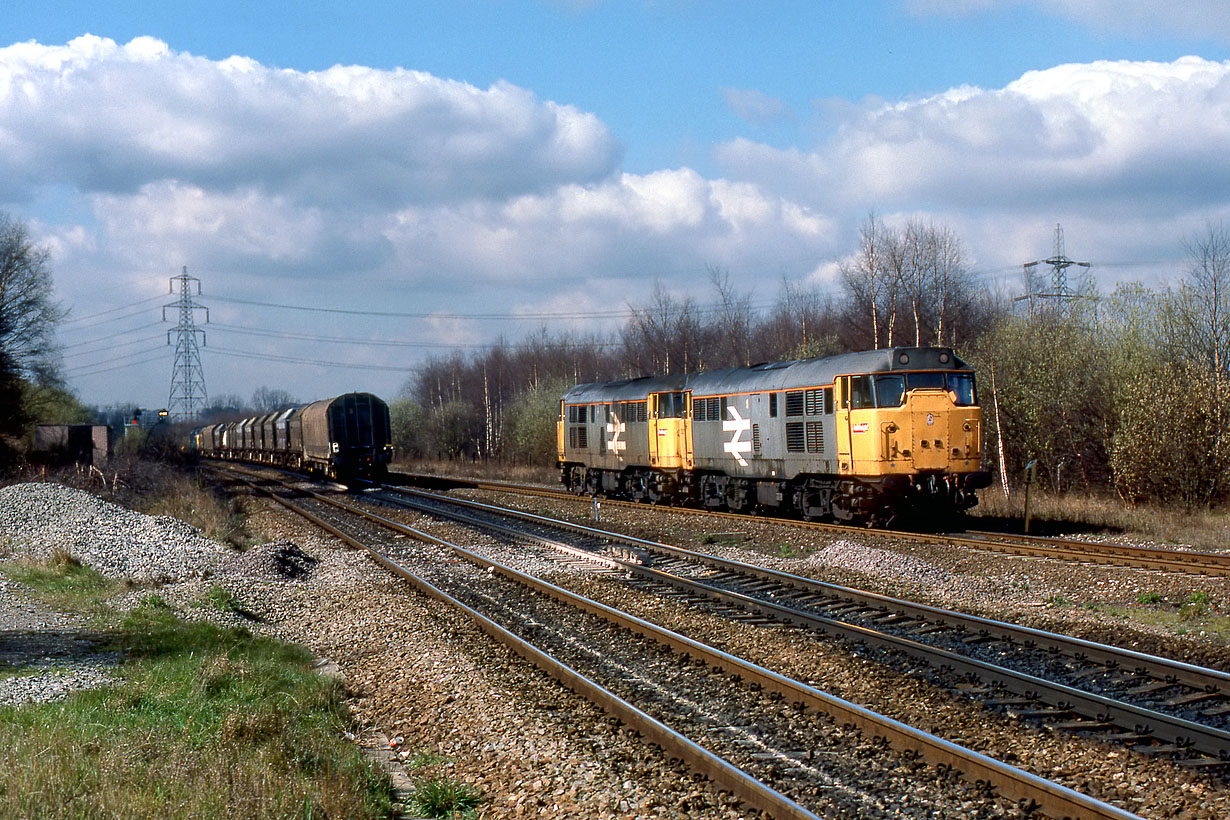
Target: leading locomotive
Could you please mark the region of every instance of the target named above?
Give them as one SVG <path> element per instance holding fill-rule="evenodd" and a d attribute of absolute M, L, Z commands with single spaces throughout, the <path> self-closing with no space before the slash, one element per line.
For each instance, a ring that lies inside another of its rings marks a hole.
<path fill-rule="evenodd" d="M 939 518 L 965 511 L 977 503 L 976 490 L 991 483 L 983 464 L 982 411 L 977 401 L 974 371 L 950 349 L 898 347 L 819 358 L 778 362 L 691 374 L 578 385 L 562 396 L 557 431 L 558 460 L 563 484 L 574 492 L 617 496 L 656 503 L 689 504 L 735 511 L 776 510 L 810 519 L 886 525 L 899 516 Z"/>

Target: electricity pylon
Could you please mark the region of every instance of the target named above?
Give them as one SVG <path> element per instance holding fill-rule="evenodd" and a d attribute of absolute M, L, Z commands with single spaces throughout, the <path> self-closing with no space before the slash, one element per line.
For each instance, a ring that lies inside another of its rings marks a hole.
<path fill-rule="evenodd" d="M 173 421 L 182 421 L 196 416 L 207 400 L 207 395 L 196 335 L 200 334 L 201 345 L 205 344 L 205 332 L 195 326 L 195 310 L 205 310 L 205 325 L 209 321 L 208 308 L 195 303 L 191 291 L 191 283 L 196 282 L 198 296 L 201 291 L 200 280 L 188 275 L 186 265 L 180 275 L 170 279 L 171 294 L 175 292 L 175 283 L 179 282 L 179 301 L 163 306 L 163 322 L 167 321 L 167 310 L 174 307 L 179 310 L 179 325 L 167 332 L 168 344 L 171 344 L 171 333 L 177 333 L 176 348 L 167 410 Z"/>
<path fill-rule="evenodd" d="M 1055 238 L 1055 252 L 1052 258 L 1023 263 L 1026 280 L 1027 295 L 1019 298 L 1029 300 L 1031 317 L 1035 315 L 1035 299 L 1053 300 L 1058 312 L 1066 314 L 1072 301 L 1081 298 L 1081 294 L 1070 289 L 1067 279 L 1067 269 L 1072 266 L 1091 268 L 1091 262 L 1077 262 L 1066 257 L 1064 250 L 1064 239 L 1062 227 L 1057 223 Z M 1051 265 L 1051 286 L 1049 292 L 1035 292 L 1033 269 L 1040 264 Z"/>

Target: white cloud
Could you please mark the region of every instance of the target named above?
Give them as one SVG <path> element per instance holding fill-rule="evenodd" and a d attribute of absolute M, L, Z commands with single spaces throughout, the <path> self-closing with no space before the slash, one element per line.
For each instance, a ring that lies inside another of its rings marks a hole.
<path fill-rule="evenodd" d="M 540 101 L 525 89 L 501 82 L 485 90 L 415 71 L 339 66 L 317 72 L 277 70 L 240 56 L 217 62 L 179 52 L 152 38 L 138 38 L 125 45 L 94 36 L 82 36 L 61 47 L 24 43 L 0 49 L 0 200 L 18 200 L 23 191 L 55 180 L 91 192 L 130 193 L 151 182 L 172 179 L 207 190 L 228 191 L 251 189 L 308 203 L 398 204 L 507 196 L 550 189 L 560 183 L 596 181 L 614 172 L 621 150 L 598 118 L 568 106 Z"/>
<path fill-rule="evenodd" d="M 718 155 L 731 174 L 822 210 L 912 207 L 940 202 L 995 211 L 1034 207 L 1051 199 L 1086 208 L 1130 201 L 1133 194 L 1148 194 L 1148 202 L 1165 207 L 1198 208 L 1223 199 L 1230 173 L 1224 158 L 1230 151 L 1230 65 L 1189 56 L 1170 63 L 1101 61 L 1030 72 L 1001 89 L 958 88 L 928 98 L 891 103 L 875 103 L 851 113 L 829 142 L 810 151 L 774 148 L 742 139 L 723 146 Z"/>
<path fill-rule="evenodd" d="M 1046 13 L 1081 23 L 1096 31 L 1111 31 L 1135 35 L 1156 34 L 1159 30 L 1181 35 L 1230 39 L 1230 7 L 1222 0 L 1173 0 L 1164 4 L 1153 0 L 906 0 L 906 7 L 916 15 L 968 16 L 1015 6 L 1034 6 Z"/>
<path fill-rule="evenodd" d="M 621 304 L 635 296 L 626 286 L 630 280 L 646 291 L 655 277 L 676 278 L 682 272 L 695 272 L 703 282 L 705 265 L 744 266 L 779 259 L 784 255 L 812 252 L 818 243 L 832 242 L 836 233 L 831 220 L 751 184 L 707 180 L 689 168 L 642 175 L 626 174 L 598 185 L 567 185 L 547 195 L 527 195 L 503 203 L 474 203 L 461 207 L 404 209 L 386 235 L 396 248 L 402 269 L 414 276 L 437 276 L 440 270 L 469 271 L 473 280 L 526 282 L 527 288 L 559 286 L 561 278 L 580 293 L 579 280 L 621 282 L 617 299 Z"/>

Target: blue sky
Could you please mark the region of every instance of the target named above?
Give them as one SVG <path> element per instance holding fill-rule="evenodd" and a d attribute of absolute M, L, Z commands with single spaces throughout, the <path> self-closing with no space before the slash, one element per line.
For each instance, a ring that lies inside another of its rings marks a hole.
<path fill-rule="evenodd" d="M 57 287 L 74 314 L 64 332 L 69 382 L 87 402 L 165 404 L 172 353 L 155 350 L 158 297 L 183 264 L 202 280 L 214 323 L 204 361 L 209 392 L 247 395 L 263 384 L 306 398 L 358 387 L 393 396 L 421 359 L 536 328 L 613 327 L 610 314 L 647 297 L 656 284 L 705 304 L 714 298 L 707 269 L 723 268 L 762 305 L 773 302 L 782 281 L 825 285 L 856 244 L 858 225 L 871 209 L 890 222 L 920 217 L 953 227 L 973 268 L 997 289 L 1016 287 L 1020 262 L 1049 254 L 1055 223 L 1064 223 L 1069 256 L 1091 260 L 1103 291 L 1128 278 L 1161 284 L 1182 275 L 1184 237 L 1230 215 L 1230 6 L 1218 0 L 1158 4 L 1131 0 L 898 0 L 852 3 L 618 2 L 234 3 L 18 2 L 0 16 L 0 208 L 27 222 L 52 253 Z M 352 318 L 269 305 L 333 306 L 401 316 Z"/>

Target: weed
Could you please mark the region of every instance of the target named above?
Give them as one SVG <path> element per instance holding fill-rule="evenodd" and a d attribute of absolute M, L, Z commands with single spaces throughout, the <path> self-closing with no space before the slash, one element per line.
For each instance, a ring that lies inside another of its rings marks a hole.
<path fill-rule="evenodd" d="M 1068 600 L 1062 595 L 1052 595 L 1043 600 L 1048 606 L 1055 607 L 1064 607 L 1069 604 Z"/>
<path fill-rule="evenodd" d="M 1185 602 L 1180 606 L 1179 615 L 1182 620 L 1191 620 L 1204 617 L 1209 614 L 1212 603 L 1211 597 L 1205 592 L 1200 591 L 1191 594 Z"/>
<path fill-rule="evenodd" d="M 1156 605 L 1161 604 L 1163 600 L 1161 595 L 1156 592 L 1142 592 L 1137 599 L 1137 603 L 1143 605 Z"/>
<path fill-rule="evenodd" d="M 405 762 L 406 769 L 413 771 L 437 765 L 441 763 L 445 762 L 446 758 L 433 752 L 423 751 L 418 751 Z"/>
<path fill-rule="evenodd" d="M 232 593 L 219 585 L 212 585 L 208 590 L 196 599 L 197 606 L 206 607 L 225 612 L 237 612 L 243 609 L 243 603 Z"/>
<path fill-rule="evenodd" d="M 410 800 L 410 808 L 423 817 L 434 818 L 466 818 L 476 816 L 477 809 L 484 801 L 481 792 L 469 785 L 445 777 L 437 777 L 417 782 L 415 791 Z"/>

